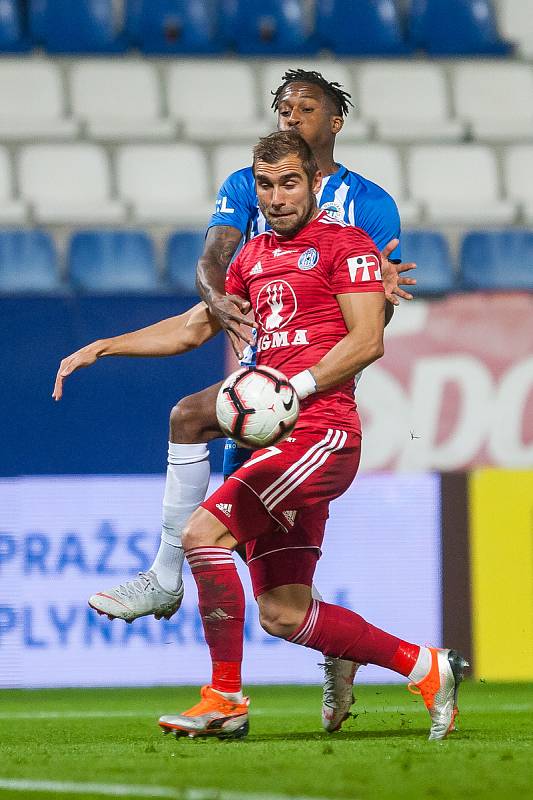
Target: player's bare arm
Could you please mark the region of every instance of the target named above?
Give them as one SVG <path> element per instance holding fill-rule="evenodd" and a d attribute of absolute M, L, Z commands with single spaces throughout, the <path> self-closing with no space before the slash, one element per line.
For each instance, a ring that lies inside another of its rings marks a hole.
<path fill-rule="evenodd" d="M 216 225 L 210 228 L 207 233 L 203 252 L 197 264 L 197 287 L 200 295 L 221 327 L 228 335 L 237 357 L 242 358 L 243 343 L 252 344 L 252 335 L 248 329 L 254 325 L 245 315 L 250 311 L 250 303 L 235 295 L 227 295 L 225 291 L 225 280 L 228 267 L 242 239 L 242 234 L 236 227 Z"/>
<path fill-rule="evenodd" d="M 141 329 L 114 337 L 97 340 L 85 346 L 62 360 L 57 373 L 52 397 L 57 401 L 61 399 L 63 392 L 63 384 L 66 378 L 79 369 L 90 366 L 99 359 L 108 356 L 151 357 L 162 357 L 183 354 L 200 346 L 219 332 L 220 327 L 204 303 L 199 303 L 184 313 L 161 321 Z"/>
<path fill-rule="evenodd" d="M 347 335 L 340 341 L 315 365 L 309 369 L 315 381 L 317 391 L 325 391 L 347 381 L 383 355 L 384 310 L 385 306 L 384 295 L 380 292 L 338 294 L 337 299 L 348 330 Z"/>

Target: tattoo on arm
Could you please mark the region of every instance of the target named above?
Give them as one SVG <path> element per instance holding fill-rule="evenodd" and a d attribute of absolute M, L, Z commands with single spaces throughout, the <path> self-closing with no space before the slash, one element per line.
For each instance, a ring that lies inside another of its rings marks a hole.
<path fill-rule="evenodd" d="M 227 270 L 242 238 L 242 233 L 236 228 L 229 226 L 214 226 L 208 229 L 203 252 L 198 261 L 196 279 L 198 292 L 203 300 L 209 305 L 210 301 L 214 295 L 225 293 L 225 279 Z"/>

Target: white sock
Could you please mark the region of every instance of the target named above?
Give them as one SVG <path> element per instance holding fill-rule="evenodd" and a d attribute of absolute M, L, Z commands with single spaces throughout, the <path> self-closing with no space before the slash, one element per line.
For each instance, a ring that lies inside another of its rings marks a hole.
<path fill-rule="evenodd" d="M 184 553 L 181 543 L 181 533 L 188 519 L 205 498 L 209 484 L 210 470 L 208 449 L 206 444 L 178 444 L 169 442 L 167 471 L 163 504 L 161 543 L 153 564 L 150 569 L 154 572 L 160 585 L 167 591 L 176 592 L 181 585 Z"/>
<path fill-rule="evenodd" d="M 213 691 L 219 694 L 231 702 L 238 703 L 242 703 L 244 698 L 242 690 L 238 692 L 225 692 L 218 690 L 213 689 Z"/>
<path fill-rule="evenodd" d="M 416 684 L 423 680 L 428 675 L 431 668 L 432 659 L 431 657 L 431 653 L 428 647 L 422 646 L 420 648 L 420 652 L 414 667 L 408 677 L 410 681 Z"/>

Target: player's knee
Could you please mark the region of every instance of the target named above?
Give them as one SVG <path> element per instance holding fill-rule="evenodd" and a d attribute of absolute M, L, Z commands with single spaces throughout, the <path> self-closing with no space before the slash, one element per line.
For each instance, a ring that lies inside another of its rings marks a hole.
<path fill-rule="evenodd" d="M 226 529 L 210 514 L 200 506 L 191 516 L 182 532 L 182 546 L 186 552 L 195 548 L 202 547 L 214 547 L 223 546 L 228 543 L 221 539 L 221 528 L 223 533 Z"/>
<path fill-rule="evenodd" d="M 204 426 L 201 413 L 197 404 L 191 395 L 180 400 L 173 408 L 170 415 L 170 440 L 176 443 L 191 444 L 195 444 L 203 441 Z"/>
<path fill-rule="evenodd" d="M 293 635 L 301 625 L 305 617 L 305 613 L 298 609 L 271 599 L 265 596 L 261 596 L 258 600 L 260 624 L 265 631 L 273 636 L 286 639 Z"/>

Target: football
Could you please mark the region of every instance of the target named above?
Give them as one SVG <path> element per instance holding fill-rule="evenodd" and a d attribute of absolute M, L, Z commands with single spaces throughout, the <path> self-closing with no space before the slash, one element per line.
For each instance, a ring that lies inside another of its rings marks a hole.
<path fill-rule="evenodd" d="M 242 446 L 254 449 L 270 446 L 285 438 L 293 429 L 297 421 L 299 413 L 299 401 L 294 389 L 284 374 L 272 368 L 262 366 L 255 368 L 241 368 L 230 375 L 220 388 L 216 403 L 216 411 L 219 424 L 223 432 Z"/>

